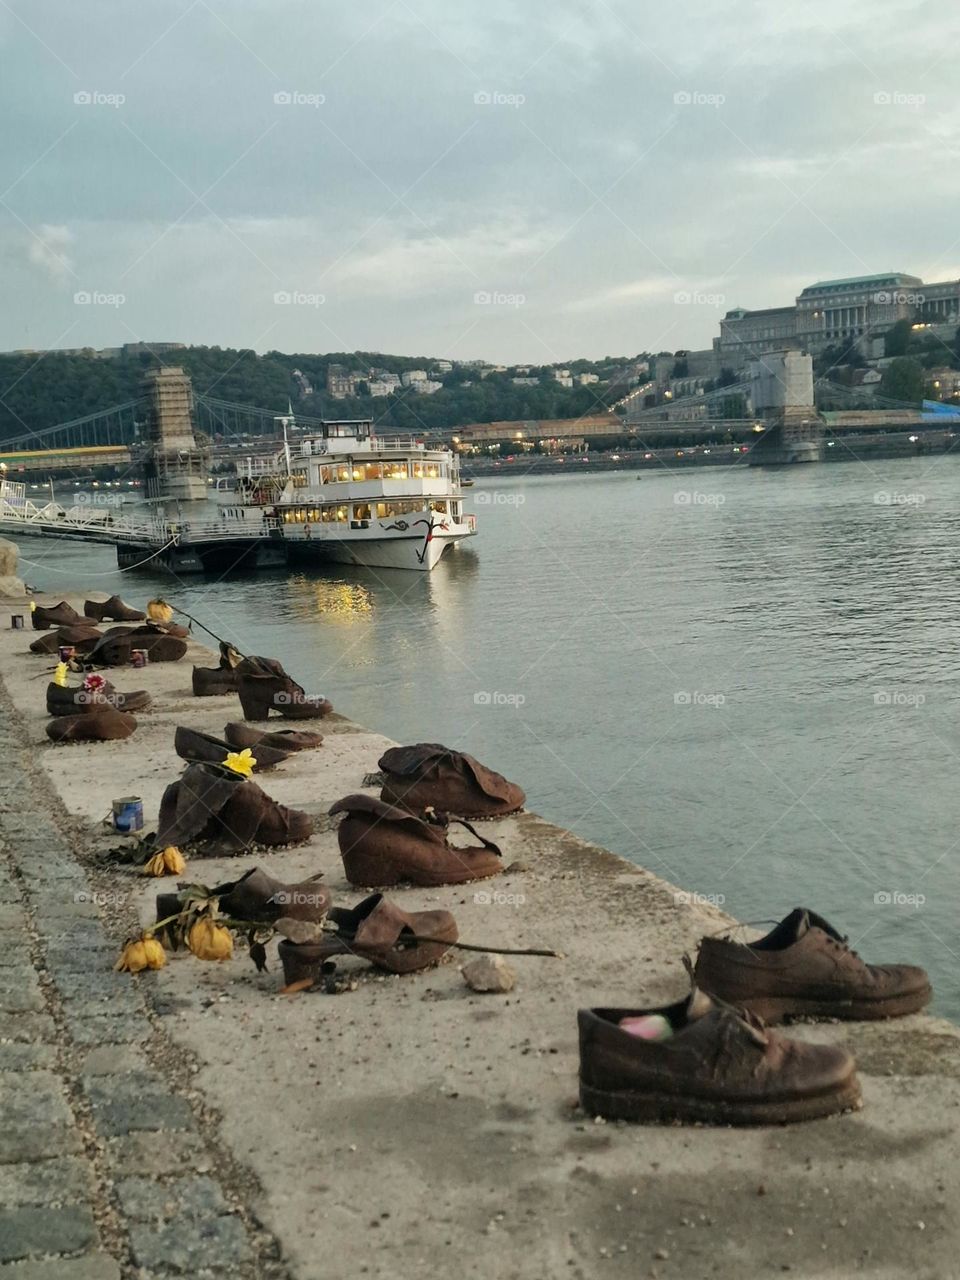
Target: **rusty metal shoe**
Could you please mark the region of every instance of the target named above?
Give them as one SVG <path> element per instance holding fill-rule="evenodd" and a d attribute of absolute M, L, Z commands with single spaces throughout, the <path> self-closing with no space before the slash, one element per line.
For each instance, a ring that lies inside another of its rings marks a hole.
<path fill-rule="evenodd" d="M 231 669 L 219 668 L 203 668 L 194 666 L 192 670 L 192 689 L 194 696 L 202 697 L 213 696 L 219 696 L 236 693 L 238 688 L 236 672 Z"/>
<path fill-rule="evenodd" d="M 616 1120 L 721 1124 L 725 1125 L 774 1124 L 812 1119 L 859 1107 L 861 1094 L 854 1058 L 839 1046 L 793 1041 L 768 1028 L 755 1015 L 719 1002 L 694 988 L 690 996 L 672 1005 L 653 1009 L 581 1009 L 578 1014 L 580 1053 L 580 1101 L 590 1114 Z M 669 1023 L 669 1036 L 656 1040 L 642 1038 L 621 1026 L 624 1019 L 641 1018 L 657 1014 Z"/>
<path fill-rule="evenodd" d="M 512 813 L 524 807 L 525 794 L 519 787 L 481 764 L 471 756 L 437 744 L 420 744 L 390 748 L 379 760 L 379 768 L 386 774 L 380 798 L 390 805 L 399 805 L 419 813 L 431 808 L 465 818 L 490 818 Z"/>
<path fill-rule="evenodd" d="M 37 654 L 56 654 L 62 645 L 72 645 L 81 656 L 91 651 L 102 637 L 102 633 L 91 624 L 84 625 L 81 621 L 81 625 L 61 627 L 56 630 L 47 632 L 32 642 L 29 647 L 31 652 Z"/>
<path fill-rule="evenodd" d="M 206 763 L 191 763 L 181 778 L 167 787 L 161 800 L 156 839 L 157 847 L 191 845 L 205 853 L 237 853 L 255 844 L 278 846 L 303 842 L 313 833 L 313 820 L 308 814 L 279 804 L 250 779 L 222 766 Z"/>
<path fill-rule="evenodd" d="M 54 627 L 83 625 L 84 617 L 64 600 L 54 606 L 48 607 L 37 605 L 31 610 L 32 627 L 36 630 L 43 630 Z"/>
<path fill-rule="evenodd" d="M 62 716 L 51 720 L 46 727 L 47 736 L 54 742 L 101 741 L 122 740 L 132 735 L 138 724 L 133 715 L 119 711 L 106 704 L 84 713 Z"/>
<path fill-rule="evenodd" d="M 920 966 L 902 965 L 867 965 L 827 921 L 808 909 L 796 908 L 762 939 L 745 944 L 718 935 L 702 938 L 695 971 L 697 985 L 727 1002 L 744 1006 L 771 1023 L 790 1017 L 850 1019 L 882 1019 L 917 1012 L 928 1004 L 933 994 L 927 973 Z"/>
<path fill-rule="evenodd" d="M 224 729 L 224 737 L 236 751 L 248 748 L 255 750 L 261 744 L 292 753 L 319 747 L 323 741 L 323 736 L 317 732 L 290 730 L 266 731 L 256 729 L 244 722 L 229 722 Z"/>
<path fill-rule="evenodd" d="M 252 656 L 243 659 L 236 668 L 238 680 L 237 689 L 244 719 L 257 721 L 267 719 L 272 710 L 284 717 L 292 719 L 320 719 L 333 711 L 332 704 L 325 698 L 315 695 L 308 695 L 285 671 L 281 664 L 275 659 Z"/>
<path fill-rule="evenodd" d="M 108 666 L 124 666 L 130 664 L 133 649 L 142 649 L 146 651 L 150 662 L 178 661 L 187 652 L 187 644 L 185 640 L 154 630 L 115 628 L 106 632 L 86 655 L 90 664 Z"/>
<path fill-rule="evenodd" d="M 330 907 L 332 896 L 329 890 L 319 883 L 324 873 L 319 872 L 304 881 L 288 884 L 275 879 L 256 866 L 237 880 L 217 886 L 210 890 L 210 897 L 218 896 L 221 914 L 233 919 L 254 924 L 271 924 L 282 918 L 318 923 L 324 919 Z M 156 916 L 158 923 L 178 914 L 182 907 L 179 894 L 166 892 L 157 895 Z"/>
<path fill-rule="evenodd" d="M 323 963 L 337 956 L 352 956 L 368 961 L 376 968 L 395 974 L 411 973 L 437 963 L 459 937 L 454 915 L 444 910 L 405 912 L 378 893 L 367 898 L 353 908 L 330 908 L 327 922 L 337 925 L 337 933 L 328 932 L 317 942 L 295 943 L 285 939 L 279 943 L 278 950 L 287 984 L 309 978 L 318 981 Z M 429 938 L 429 942 L 415 941 L 416 938 Z"/>
<path fill-rule="evenodd" d="M 224 765 L 227 755 L 237 751 L 231 743 L 185 726 L 178 726 L 175 731 L 174 747 L 178 756 L 187 761 Z M 260 772 L 273 767 L 287 759 L 293 753 L 262 745 L 252 752 L 255 759 L 253 772 Z"/>
<path fill-rule="evenodd" d="M 141 690 L 121 693 L 109 682 L 98 676 L 92 676 L 76 687 L 60 686 L 52 682 L 47 686 L 46 699 L 47 713 L 52 716 L 66 716 L 93 712 L 103 706 L 110 706 L 121 712 L 143 711 L 150 707 L 152 700 L 149 692 Z"/>
<path fill-rule="evenodd" d="M 480 847 L 458 848 L 449 844 L 447 824 L 430 823 L 409 812 L 362 793 L 354 793 L 336 802 L 329 810 L 330 815 L 346 814 L 338 829 L 338 840 L 345 873 L 351 884 L 366 887 L 377 887 L 408 883 L 427 887 L 464 883 L 498 874 L 502 869 L 501 852 L 495 844 L 482 838 L 466 823 L 462 823 L 480 842 Z"/>
<path fill-rule="evenodd" d="M 109 620 L 119 622 L 132 622 L 145 620 L 146 616 L 144 612 L 127 605 L 115 594 L 105 601 L 99 601 L 87 600 L 84 605 L 84 616 L 99 621 Z"/>

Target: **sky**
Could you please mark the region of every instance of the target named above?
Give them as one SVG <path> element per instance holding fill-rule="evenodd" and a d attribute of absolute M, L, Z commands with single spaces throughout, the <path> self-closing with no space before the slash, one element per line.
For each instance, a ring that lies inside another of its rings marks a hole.
<path fill-rule="evenodd" d="M 960 28 L 955 0 L 806 0 L 801 6 L 746 0 L 600 0 L 362 0 L 349 5 L 311 0 L 0 0 L 0 272 L 0 350 L 114 346 L 131 341 L 169 341 L 296 352 L 357 350 L 537 364 L 709 346 L 726 309 L 789 304 L 804 285 L 820 279 L 901 269 L 929 281 L 960 277 L 960 103 L 951 74 Z"/>

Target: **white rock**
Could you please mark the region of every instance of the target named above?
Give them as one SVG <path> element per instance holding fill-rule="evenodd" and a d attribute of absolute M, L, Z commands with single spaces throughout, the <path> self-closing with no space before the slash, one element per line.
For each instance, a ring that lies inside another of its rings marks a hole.
<path fill-rule="evenodd" d="M 477 992 L 490 992 L 505 993 L 510 991 L 515 987 L 517 978 L 515 972 L 500 955 L 490 954 L 479 957 L 463 966 L 462 974 L 467 985 Z"/>

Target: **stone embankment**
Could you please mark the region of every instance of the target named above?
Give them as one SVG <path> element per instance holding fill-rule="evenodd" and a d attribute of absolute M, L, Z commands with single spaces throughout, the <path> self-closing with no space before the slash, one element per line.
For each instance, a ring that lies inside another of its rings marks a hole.
<path fill-rule="evenodd" d="M 111 969 L 124 938 L 153 916 L 156 891 L 172 887 L 104 861 L 119 839 L 103 823 L 113 797 L 140 794 L 150 826 L 163 789 L 180 771 L 172 736 L 178 723 L 216 734 L 239 713 L 235 697 L 196 699 L 190 693 L 190 663 L 211 664 L 210 653 L 194 643 L 183 662 L 114 673 L 118 688 L 148 687 L 155 704 L 128 741 L 55 747 L 45 738 L 44 690 L 53 664 L 26 651 L 32 633 L 9 630 L 11 612 L 29 612 L 23 599 L 0 605 L 0 675 L 4 713 L 0 730 L 0 1089 L 5 1123 L 0 1130 L 0 1280 L 101 1280 L 217 1276 L 337 1280 L 407 1276 L 542 1280 L 546 1277 L 801 1277 L 936 1280 L 960 1274 L 957 1169 L 960 1038 L 952 1025 L 923 1015 L 890 1024 L 801 1027 L 798 1035 L 848 1044 L 859 1060 L 866 1105 L 856 1114 L 787 1128 L 744 1130 L 598 1124 L 577 1110 L 576 1009 L 583 1004 L 647 1004 L 680 996 L 686 983 L 681 957 L 727 919 L 633 864 L 527 813 L 484 825 L 505 852 L 505 874 L 474 886 L 391 892 L 405 908 L 453 910 L 463 940 L 501 947 L 556 947 L 565 959 L 511 958 L 518 982 L 508 993 L 475 993 L 458 971 L 467 956 L 401 979 L 358 968 L 354 991 L 284 997 L 274 943 L 263 974 L 243 955 L 217 965 L 178 952 L 163 969 L 134 978 Z M 315 814 L 317 831 L 306 846 L 230 859 L 189 859 L 187 878 L 213 885 L 259 863 L 287 882 L 322 870 L 336 902 L 352 904 L 362 896 L 345 882 L 327 807 L 362 784 L 388 742 L 382 736 L 335 716 L 320 749 L 291 759 L 260 779 L 270 795 Z"/>

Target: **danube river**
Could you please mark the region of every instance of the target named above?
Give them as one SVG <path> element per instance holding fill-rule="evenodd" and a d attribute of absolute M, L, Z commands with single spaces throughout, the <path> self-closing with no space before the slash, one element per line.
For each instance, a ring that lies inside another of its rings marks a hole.
<path fill-rule="evenodd" d="M 43 589 L 119 590 L 136 603 L 158 590 L 246 651 L 278 656 L 310 691 L 324 693 L 346 714 L 401 741 L 438 741 L 467 750 L 526 787 L 529 807 L 750 921 L 773 918 L 802 903 L 828 916 L 867 959 L 921 961 L 932 971 L 939 1010 L 960 1017 L 960 938 L 956 930 L 960 833 L 957 652 L 960 647 L 960 463 L 939 458 L 773 470 L 710 469 L 664 474 L 478 480 L 467 504 L 478 514 L 481 536 L 446 557 L 431 576 L 346 569 L 209 581 L 116 570 L 111 550 L 77 544 L 22 543 L 22 576 Z"/>

